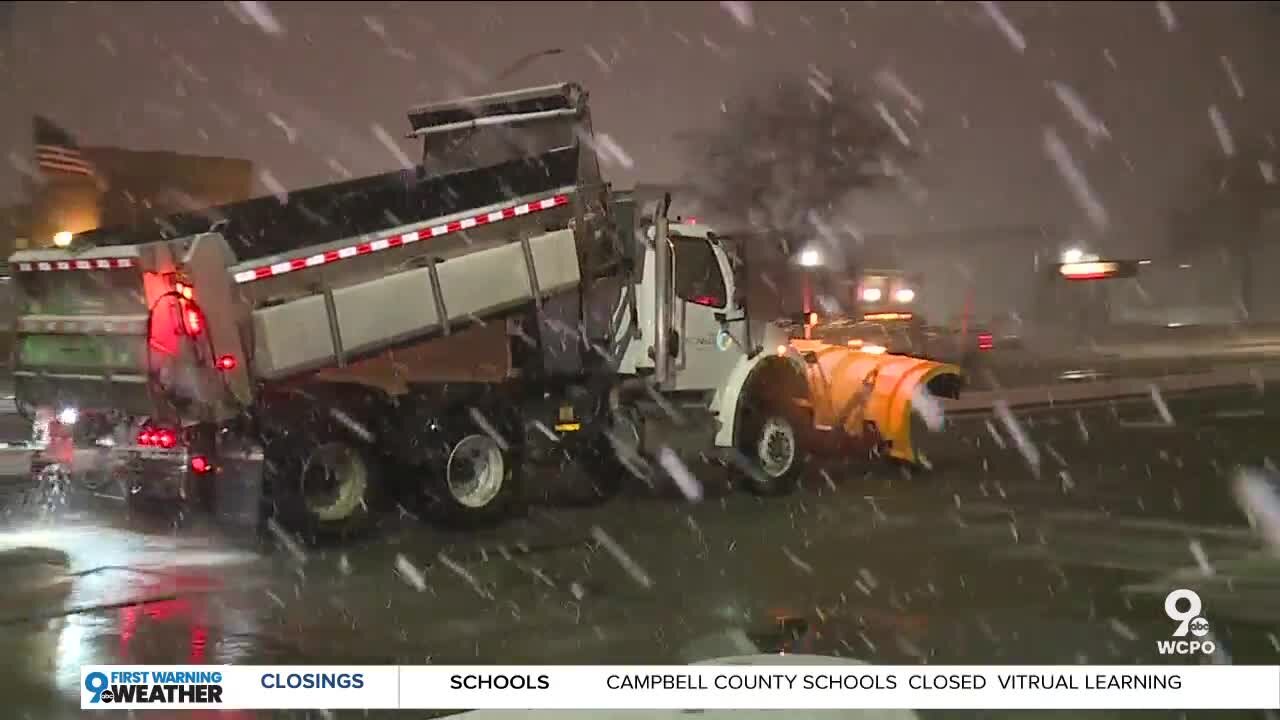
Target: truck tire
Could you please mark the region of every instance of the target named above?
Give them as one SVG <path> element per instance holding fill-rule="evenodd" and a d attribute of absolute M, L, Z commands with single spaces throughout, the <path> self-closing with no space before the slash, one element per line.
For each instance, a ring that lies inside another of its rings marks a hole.
<path fill-rule="evenodd" d="M 796 414 L 774 406 L 767 405 L 750 410 L 743 418 L 738 447 L 750 467 L 737 469 L 744 486 L 754 494 L 765 496 L 785 496 L 795 491 L 803 472 L 806 458 L 801 443 L 801 430 L 796 421 Z"/>
<path fill-rule="evenodd" d="M 470 529 L 496 524 L 514 513 L 523 499 L 521 458 L 520 453 L 478 428 L 461 430 L 449 441 L 441 467 L 431 474 L 439 479 L 424 489 L 429 512 L 442 524 L 461 529 Z"/>
<path fill-rule="evenodd" d="M 737 454 L 731 457 L 730 465 L 741 484 L 754 494 L 766 496 L 781 496 L 789 494 L 797 488 L 807 463 L 812 422 L 802 399 L 808 396 L 808 386 L 804 378 L 783 362 L 770 362 L 759 368 L 748 381 L 741 396 L 735 443 Z"/>
<path fill-rule="evenodd" d="M 363 445 L 336 427 L 321 426 L 310 430 L 275 439 L 264 448 L 264 477 L 276 515 L 283 526 L 297 533 L 309 543 L 329 539 L 346 539 L 365 533 L 373 526 L 382 489 L 379 464 Z"/>

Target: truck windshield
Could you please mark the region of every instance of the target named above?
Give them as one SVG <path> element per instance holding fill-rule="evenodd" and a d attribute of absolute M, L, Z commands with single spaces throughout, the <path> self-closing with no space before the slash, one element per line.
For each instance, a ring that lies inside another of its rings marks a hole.
<path fill-rule="evenodd" d="M 146 313 L 146 305 L 140 276 L 136 270 L 122 269 L 118 270 L 83 271 L 22 272 L 16 275 L 19 285 L 19 301 L 22 314 L 71 315 L 113 315 Z"/>

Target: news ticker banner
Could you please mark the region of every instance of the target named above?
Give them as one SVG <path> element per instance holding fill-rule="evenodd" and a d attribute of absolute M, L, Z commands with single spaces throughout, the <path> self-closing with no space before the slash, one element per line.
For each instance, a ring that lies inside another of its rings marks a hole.
<path fill-rule="evenodd" d="M 886 666 L 846 665 L 546 666 L 227 666 L 93 665 L 81 667 L 82 709 L 210 708 L 241 709 L 453 709 L 598 710 L 763 709 L 1280 709 L 1280 666 Z"/>

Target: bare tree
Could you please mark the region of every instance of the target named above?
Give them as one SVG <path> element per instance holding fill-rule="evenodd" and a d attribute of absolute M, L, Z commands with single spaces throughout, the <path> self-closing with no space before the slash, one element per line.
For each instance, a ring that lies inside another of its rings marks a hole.
<path fill-rule="evenodd" d="M 875 187 L 900 174 L 903 161 L 914 155 L 903 125 L 884 105 L 875 106 L 852 84 L 823 77 L 784 80 L 765 93 L 743 97 L 727 106 L 723 125 L 693 136 L 695 151 L 703 160 L 691 182 L 704 211 L 778 240 L 784 253 L 794 252 L 801 243 L 824 232 L 820 226 L 835 207 L 854 191 Z"/>
<path fill-rule="evenodd" d="M 1263 231 L 1267 215 L 1280 207 L 1280 185 L 1276 181 L 1280 170 L 1270 158 L 1273 154 L 1260 144 L 1255 143 L 1236 148 L 1232 155 L 1216 155 L 1208 160 L 1194 177 L 1182 198 L 1182 202 L 1173 212 L 1171 238 L 1174 252 L 1189 253 L 1217 249 L 1228 252 L 1235 270 L 1240 306 L 1247 315 L 1253 311 L 1253 266 L 1256 262 L 1256 251 L 1264 240 Z"/>

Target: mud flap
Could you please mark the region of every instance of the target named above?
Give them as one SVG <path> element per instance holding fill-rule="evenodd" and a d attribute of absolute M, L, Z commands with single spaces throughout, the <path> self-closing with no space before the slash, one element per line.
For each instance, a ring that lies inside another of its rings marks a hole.
<path fill-rule="evenodd" d="M 219 484 L 214 493 L 214 512 L 221 521 L 238 526 L 254 527 L 261 521 L 264 509 L 269 507 L 270 501 L 264 494 L 263 474 L 264 466 L 263 454 L 260 448 L 251 447 L 227 452 L 223 455 L 217 471 L 199 479 Z"/>

